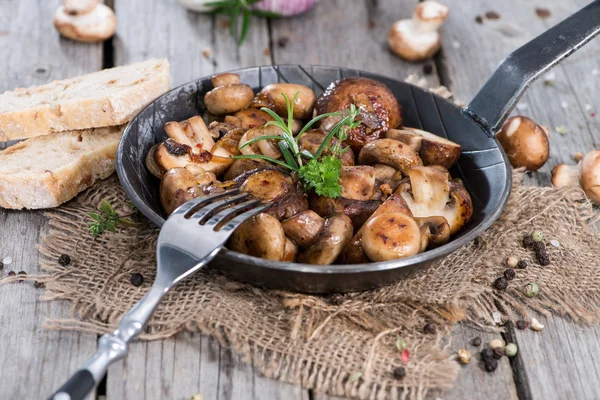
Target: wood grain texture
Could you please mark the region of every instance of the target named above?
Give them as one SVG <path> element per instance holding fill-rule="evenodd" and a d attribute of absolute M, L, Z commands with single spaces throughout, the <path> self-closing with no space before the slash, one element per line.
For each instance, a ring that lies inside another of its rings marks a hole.
<path fill-rule="evenodd" d="M 96 335 L 70 332 L 47 331 L 41 327 L 47 318 L 68 317 L 71 308 L 68 304 L 57 302 L 48 303 L 37 300 L 43 289 L 35 289 L 32 283 L 8 283 L 0 287 L 0 377 L 0 399 L 40 399 L 52 394 L 96 349 Z M 102 64 L 101 46 L 77 43 L 59 37 L 52 24 L 53 15 L 61 1 L 3 0 L 0 4 L 0 46 L 3 56 L 0 60 L 0 91 L 46 83 L 52 80 L 74 76 L 99 70 Z M 0 259 L 10 256 L 14 262 L 0 271 L 0 278 L 6 277 L 9 271 L 25 271 L 29 274 L 39 274 L 38 255 L 35 247 L 41 234 L 46 228 L 46 221 L 41 212 L 19 212 L 0 210 Z"/>

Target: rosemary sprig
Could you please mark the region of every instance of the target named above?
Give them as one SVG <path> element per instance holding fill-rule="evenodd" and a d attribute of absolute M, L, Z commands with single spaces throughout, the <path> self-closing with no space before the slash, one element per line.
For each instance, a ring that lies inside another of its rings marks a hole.
<path fill-rule="evenodd" d="M 125 215 L 119 215 L 111 204 L 105 199 L 99 206 L 101 213 L 88 212 L 88 214 L 92 220 L 88 222 L 88 229 L 93 237 L 97 237 L 104 233 L 106 230 L 114 232 L 119 224 L 132 226 L 136 224 L 135 222 L 126 218 L 133 216 L 138 212 L 132 202 L 130 205 L 134 211 Z"/>

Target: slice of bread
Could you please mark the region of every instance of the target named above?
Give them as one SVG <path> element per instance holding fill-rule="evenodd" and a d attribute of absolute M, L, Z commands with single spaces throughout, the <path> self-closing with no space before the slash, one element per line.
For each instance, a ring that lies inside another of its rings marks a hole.
<path fill-rule="evenodd" d="M 44 135 L 54 132 L 120 125 L 129 121 L 144 107 L 153 100 L 170 89 L 170 79 L 169 64 L 166 59 L 153 59 L 138 63 L 109 69 L 82 76 L 53 82 L 39 86 L 8 91 L 0 95 L 0 142 L 4 141 Z"/>
<path fill-rule="evenodd" d="M 15 209 L 29 208 L 34 209 L 55 207 L 73 198 L 80 192 L 93 185 L 96 180 L 106 178 L 114 172 L 117 147 L 125 126 L 63 132 L 24 140 L 0 152 L 0 207 Z"/>

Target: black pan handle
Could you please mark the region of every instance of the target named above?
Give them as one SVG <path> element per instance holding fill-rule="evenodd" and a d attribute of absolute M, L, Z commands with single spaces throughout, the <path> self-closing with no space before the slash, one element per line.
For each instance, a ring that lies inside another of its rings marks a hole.
<path fill-rule="evenodd" d="M 570 55 L 600 33 L 600 0 L 596 0 L 526 44 L 516 50 L 503 60 L 493 74 L 471 101 L 464 111 L 473 119 L 491 136 L 497 132 L 529 85 L 540 76 Z"/>

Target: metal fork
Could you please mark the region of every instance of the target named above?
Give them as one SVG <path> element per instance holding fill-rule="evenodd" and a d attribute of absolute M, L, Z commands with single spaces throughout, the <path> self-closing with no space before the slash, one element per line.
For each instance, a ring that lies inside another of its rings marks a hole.
<path fill-rule="evenodd" d="M 236 189 L 217 194 L 191 200 L 174 211 L 164 224 L 159 234 L 157 246 L 157 276 L 149 292 L 128 312 L 124 315 L 115 331 L 111 334 L 104 334 L 99 341 L 98 350 L 79 371 L 78 371 L 49 399 L 54 400 L 76 400 L 83 399 L 102 379 L 111 363 L 127 356 L 129 342 L 141 333 L 164 295 L 182 280 L 196 272 L 216 256 L 234 230 L 244 221 L 269 207 L 270 203 L 264 203 Z"/>

